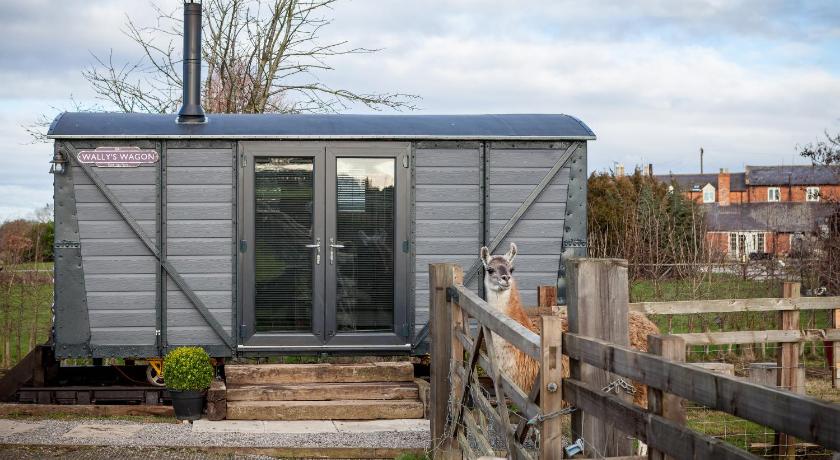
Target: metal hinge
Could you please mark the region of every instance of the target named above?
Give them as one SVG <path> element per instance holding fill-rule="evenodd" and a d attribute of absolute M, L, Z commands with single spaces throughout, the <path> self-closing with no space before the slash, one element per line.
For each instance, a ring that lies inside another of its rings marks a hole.
<path fill-rule="evenodd" d="M 159 337 L 161 336 L 161 331 L 160 329 L 156 329 L 155 331 L 155 335 Z"/>
<path fill-rule="evenodd" d="M 239 331 L 240 337 L 245 337 L 245 335 L 247 331 L 247 325 L 245 324 L 241 324 L 239 327 Z"/>
<path fill-rule="evenodd" d="M 410 251 L 410 243 L 408 240 L 404 240 L 402 244 L 402 252 L 407 253 L 411 252 Z"/>
<path fill-rule="evenodd" d="M 409 158 L 408 154 L 404 154 L 402 158 L 402 164 L 404 168 L 408 168 L 409 166 Z"/>
<path fill-rule="evenodd" d="M 243 253 L 247 252 L 247 241 L 245 240 L 240 240 L 239 245 L 239 250 L 242 254 Z"/>
<path fill-rule="evenodd" d="M 247 166 L 247 157 L 243 154 L 241 154 L 240 157 L 240 165 L 243 169 L 244 168 Z"/>
<path fill-rule="evenodd" d="M 446 301 L 449 302 L 458 302 L 459 300 L 459 294 L 457 290 L 452 287 L 447 287 L 446 290 Z"/>
<path fill-rule="evenodd" d="M 407 323 L 404 323 L 402 326 L 402 332 L 401 336 L 404 337 L 409 337 L 410 333 L 410 327 L 411 325 Z"/>

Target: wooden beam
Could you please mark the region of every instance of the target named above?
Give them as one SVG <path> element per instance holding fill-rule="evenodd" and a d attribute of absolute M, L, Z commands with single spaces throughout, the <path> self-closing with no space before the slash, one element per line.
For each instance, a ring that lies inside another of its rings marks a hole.
<path fill-rule="evenodd" d="M 744 381 L 738 378 L 717 374 L 689 364 L 675 363 L 656 356 L 613 344 L 603 340 L 568 333 L 563 336 L 564 353 L 569 357 L 624 376 L 641 383 L 674 394 L 712 409 L 726 412 L 771 428 L 784 431 L 808 442 L 813 442 L 833 450 L 840 450 L 840 405 L 801 395 Z"/>
<path fill-rule="evenodd" d="M 429 275 L 431 332 L 431 355 L 432 359 L 430 368 L 431 380 L 431 445 L 434 449 L 433 454 L 435 458 L 458 458 L 457 443 L 447 436 L 447 429 L 446 424 L 449 406 L 449 399 L 452 389 L 450 385 L 450 368 L 451 346 L 452 340 L 450 323 L 451 319 L 450 304 L 451 300 L 447 301 L 447 288 L 454 284 L 456 275 L 456 264 L 429 264 Z"/>
<path fill-rule="evenodd" d="M 831 355 L 832 358 L 830 363 L 828 363 L 832 374 L 832 388 L 840 388 L 840 337 L 832 340 L 830 345 L 831 353 L 826 353 Z M 833 328 L 840 328 L 840 309 L 831 310 L 831 323 Z"/>
<path fill-rule="evenodd" d="M 538 285 L 537 290 L 538 306 L 541 310 L 544 309 L 549 309 L 548 312 L 557 302 L 557 287 L 554 285 Z"/>
<path fill-rule="evenodd" d="M 648 411 L 671 421 L 680 426 L 685 426 L 686 418 L 685 409 L 682 404 L 683 399 L 655 388 L 649 388 L 648 397 Z M 648 340 L 648 352 L 666 359 L 676 362 L 685 362 L 686 356 L 686 349 L 685 342 L 679 337 L 671 335 L 649 335 Z M 649 447 L 648 454 L 648 460 L 671 460 L 675 457 L 665 454 L 658 449 Z"/>
<path fill-rule="evenodd" d="M 540 339 L 538 335 L 503 313 L 491 307 L 475 293 L 463 286 L 455 286 L 458 297 L 458 302 L 462 309 L 484 326 L 520 350 L 536 360 L 540 360 Z"/>
<path fill-rule="evenodd" d="M 821 330 L 817 329 L 804 331 L 798 330 L 779 330 L 745 331 L 715 332 L 693 333 L 675 334 L 685 340 L 686 345 L 707 345 L 730 344 L 773 343 L 791 343 L 811 341 L 831 341 L 840 340 L 840 329 L 827 329 Z"/>
<path fill-rule="evenodd" d="M 539 414 L 539 408 L 534 404 L 534 400 L 530 395 L 526 395 L 523 390 L 518 387 L 510 376 L 501 370 L 501 381 L 506 395 L 528 420 Z M 490 368 L 489 360 L 485 354 L 479 352 L 477 358 L 478 365 L 485 370 Z M 474 346 L 474 342 L 463 334 L 458 334 L 461 341 L 464 346 L 469 348 Z M 462 369 L 458 372 L 461 379 L 467 372 Z M 535 384 L 532 388 L 533 395 L 533 387 L 539 387 Z"/>
<path fill-rule="evenodd" d="M 794 392 L 799 388 L 798 373 L 800 349 L 798 343 L 782 343 L 777 358 L 778 370 L 776 383 L 779 388 Z M 795 445 L 797 441 L 794 437 L 790 436 L 784 432 L 776 432 L 775 437 L 775 444 L 777 448 L 777 455 L 779 459 L 793 459 L 796 455 Z M 799 311 L 779 311 L 779 323 L 782 330 L 799 330 Z M 783 285 L 783 294 L 785 298 L 795 299 L 800 297 L 800 283 L 786 281 Z"/>
<path fill-rule="evenodd" d="M 679 425 L 661 416 L 649 413 L 630 402 L 625 401 L 615 396 L 606 394 L 598 388 L 574 379 L 563 379 L 564 399 L 586 412 L 597 417 L 610 420 L 618 430 L 646 442 L 648 445 L 676 458 L 684 459 L 723 459 L 756 460 L 760 458 L 724 441 L 706 436 Z M 586 452 L 589 457 L 599 458 L 603 455 L 598 452 Z M 592 445 L 587 440 L 587 446 Z"/>
<path fill-rule="evenodd" d="M 751 311 L 816 310 L 827 310 L 836 309 L 840 302 L 840 296 L 835 297 L 770 298 L 735 299 L 713 300 L 700 300 L 661 302 L 639 302 L 630 304 L 630 310 L 650 314 L 680 314 L 703 313 L 727 313 Z"/>
<path fill-rule="evenodd" d="M 563 375 L 562 356 L 562 318 L 554 316 L 542 316 L 541 331 L 541 351 L 542 359 L 540 365 L 541 377 L 533 386 L 539 386 L 541 394 L 540 403 L 540 411 L 541 415 L 550 417 L 542 421 L 540 432 L 540 460 L 561 460 L 563 451 L 562 420 L 559 416 L 553 415 L 562 409 L 562 379 Z"/>
<path fill-rule="evenodd" d="M 154 405 L 71 405 L 49 404 L 0 404 L 0 416 L 20 415 L 33 416 L 49 416 L 60 414 L 87 416 L 149 416 L 174 417 L 174 412 L 172 406 Z"/>
<path fill-rule="evenodd" d="M 627 305 L 629 300 L 627 262 L 623 260 L 609 259 L 572 258 L 567 261 L 568 291 L 568 315 L 569 331 L 592 337 L 597 337 L 615 344 L 629 346 L 629 322 Z M 586 440 L 588 445 L 599 446 L 598 456 L 625 456 L 632 454 L 632 442 L 612 425 L 612 417 L 604 418 L 600 415 L 574 411 L 572 415 L 571 429 L 573 439 L 580 437 Z M 592 366 L 585 362 L 571 361 L 570 365 L 571 377 L 602 388 L 608 386 L 619 377 L 606 372 L 605 368 Z M 622 394 L 622 398 L 630 399 L 630 395 Z"/>
<path fill-rule="evenodd" d="M 505 439 L 508 452 L 513 453 L 515 452 L 514 448 L 517 443 L 514 437 L 514 433 L 511 428 L 509 415 L 504 388 L 502 385 L 502 372 L 500 368 L 500 364 L 495 352 L 494 340 L 497 340 L 486 326 L 483 326 L 487 353 L 490 367 L 485 369 L 492 378 L 494 386 L 496 398 L 496 409 L 498 412 L 500 422 L 504 429 Z"/>

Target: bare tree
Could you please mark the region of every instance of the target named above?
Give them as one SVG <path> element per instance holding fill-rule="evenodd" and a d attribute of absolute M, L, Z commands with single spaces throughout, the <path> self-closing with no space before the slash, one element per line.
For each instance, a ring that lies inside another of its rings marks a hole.
<path fill-rule="evenodd" d="M 818 239 L 818 245 L 813 253 L 816 257 L 818 281 L 821 286 L 827 289 L 827 294 L 834 295 L 840 294 L 840 250 L 840 200 L 832 196 L 823 196 L 821 192 L 820 200 L 831 207 L 824 222 L 818 223 L 814 232 Z M 810 159 L 812 163 L 836 168 L 836 173 L 840 176 L 840 132 L 833 137 L 826 131 L 824 140 L 798 147 L 799 154 L 803 157 Z"/>
<path fill-rule="evenodd" d="M 373 109 L 414 109 L 418 96 L 401 93 L 365 93 L 329 86 L 318 79 L 317 74 L 334 69 L 328 62 L 334 56 L 375 52 L 375 49 L 349 47 L 345 41 L 321 41 L 321 32 L 332 22 L 324 15 L 336 0 L 204 0 L 203 7 L 202 57 L 208 68 L 203 87 L 204 107 L 207 112 L 244 113 L 278 112 L 283 113 L 321 113 L 338 112 L 358 103 Z M 159 18 L 153 26 L 142 26 L 128 16 L 124 33 L 142 49 L 142 59 L 132 64 L 119 63 L 111 53 L 106 56 L 95 56 L 96 63 L 84 70 L 83 74 L 100 98 L 127 112 L 174 113 L 180 104 L 182 79 L 180 74 L 182 25 L 180 10 L 166 11 L 153 4 Z"/>

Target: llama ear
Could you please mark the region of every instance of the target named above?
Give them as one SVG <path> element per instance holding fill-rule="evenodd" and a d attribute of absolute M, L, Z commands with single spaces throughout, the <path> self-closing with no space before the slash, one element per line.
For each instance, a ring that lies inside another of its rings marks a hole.
<path fill-rule="evenodd" d="M 489 261 L 490 261 L 490 253 L 489 249 L 485 246 L 480 249 L 480 258 L 485 269 L 487 269 Z"/>
<path fill-rule="evenodd" d="M 512 264 L 516 255 L 517 255 L 517 247 L 515 243 L 511 242 L 509 251 L 505 254 L 505 258 Z"/>

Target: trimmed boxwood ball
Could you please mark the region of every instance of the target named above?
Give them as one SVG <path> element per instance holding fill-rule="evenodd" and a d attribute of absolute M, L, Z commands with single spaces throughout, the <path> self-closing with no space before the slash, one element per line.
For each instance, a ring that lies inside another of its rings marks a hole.
<path fill-rule="evenodd" d="M 169 352 L 165 357 L 163 370 L 165 384 L 170 390 L 185 391 L 191 390 L 200 391 L 209 388 L 214 376 L 214 371 L 209 356 L 202 347 L 179 347 Z"/>

